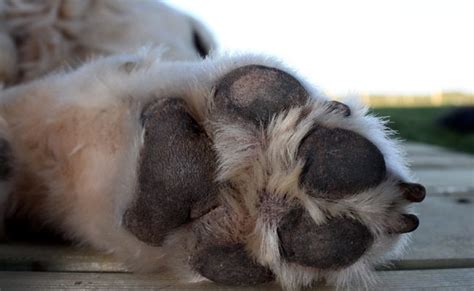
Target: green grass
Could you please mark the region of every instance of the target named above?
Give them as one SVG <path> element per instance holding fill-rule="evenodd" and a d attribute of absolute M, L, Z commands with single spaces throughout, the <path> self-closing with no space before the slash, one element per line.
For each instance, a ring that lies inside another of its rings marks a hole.
<path fill-rule="evenodd" d="M 442 146 L 453 150 L 466 152 L 474 154 L 474 134 L 460 134 L 444 128 L 436 124 L 436 120 L 443 115 L 453 109 L 449 107 L 426 107 L 424 108 L 376 108 L 371 110 L 377 115 L 389 117 L 390 122 L 388 126 L 397 131 L 402 139 L 410 141 L 420 142 Z"/>

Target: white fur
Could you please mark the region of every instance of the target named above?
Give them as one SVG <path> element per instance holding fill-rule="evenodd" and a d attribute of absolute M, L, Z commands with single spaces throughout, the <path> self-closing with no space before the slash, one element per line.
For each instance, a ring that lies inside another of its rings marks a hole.
<path fill-rule="evenodd" d="M 86 59 L 91 59 L 100 56 L 122 53 L 133 52 L 146 45 L 156 46 L 161 45 L 165 48 L 164 56 L 170 60 L 200 60 L 199 56 L 193 45 L 193 32 L 197 32 L 206 45 L 211 49 L 216 46 L 211 35 L 204 26 L 189 16 L 179 12 L 158 1 L 98 0 L 45 0 L 41 1 L 21 0 L 0 0 L 0 11 L 5 17 L 6 26 L 11 34 L 24 39 L 22 45 L 18 48 L 20 53 L 19 68 L 24 75 L 19 81 L 34 79 L 58 68 L 76 67 Z"/>

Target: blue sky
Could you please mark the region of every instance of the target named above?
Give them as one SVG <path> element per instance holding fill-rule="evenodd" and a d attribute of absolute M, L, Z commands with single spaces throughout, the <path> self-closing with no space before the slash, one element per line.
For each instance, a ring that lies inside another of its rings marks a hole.
<path fill-rule="evenodd" d="M 201 19 L 215 33 L 222 50 L 261 52 L 276 56 L 295 68 L 329 94 L 372 94 L 376 93 L 395 94 L 421 94 L 457 90 L 474 93 L 474 1 L 468 0 L 410 0 L 385 1 L 379 0 L 334 0 L 320 1 L 304 0 L 281 1 L 251 0 L 229 1 L 205 0 L 171 0 L 166 2 Z"/>

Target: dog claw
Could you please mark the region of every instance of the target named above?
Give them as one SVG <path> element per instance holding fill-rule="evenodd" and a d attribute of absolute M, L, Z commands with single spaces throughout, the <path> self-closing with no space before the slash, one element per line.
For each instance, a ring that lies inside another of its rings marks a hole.
<path fill-rule="evenodd" d="M 412 232 L 418 228 L 419 224 L 419 220 L 417 216 L 413 214 L 402 214 L 400 221 L 398 225 L 389 230 L 389 233 L 394 234 L 402 234 Z"/>
<path fill-rule="evenodd" d="M 330 112 L 334 112 L 342 114 L 344 117 L 348 117 L 351 115 L 351 111 L 349 107 L 345 104 L 341 102 L 335 101 L 331 101 L 329 102 L 329 106 L 328 108 Z"/>
<path fill-rule="evenodd" d="M 424 199 L 426 195 L 426 191 L 425 187 L 420 184 L 414 183 L 400 183 L 399 185 L 403 192 L 403 197 L 407 200 L 411 202 L 422 202 Z"/>

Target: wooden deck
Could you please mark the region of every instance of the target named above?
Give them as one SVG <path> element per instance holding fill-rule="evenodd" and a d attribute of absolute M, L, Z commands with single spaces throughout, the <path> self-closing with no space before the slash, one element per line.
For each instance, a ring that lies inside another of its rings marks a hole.
<path fill-rule="evenodd" d="M 393 268 L 380 268 L 379 274 L 380 280 L 373 290 L 474 290 L 474 156 L 456 153 L 431 146 L 415 144 L 407 144 L 407 148 L 416 176 L 428 189 L 427 199 L 416 208 L 421 222 L 419 229 L 412 235 L 413 241 L 407 254 L 399 260 L 393 260 Z M 206 290 L 280 290 L 273 284 L 249 288 L 236 288 L 207 283 L 182 285 L 155 274 L 131 274 L 119 263 L 109 256 L 98 254 L 90 250 L 77 249 L 66 246 L 19 244 L 0 244 L 0 290 L 18 290 L 31 289 L 40 290 L 63 289 L 95 289 L 122 290 L 127 289 Z M 329 287 L 319 286 L 316 290 L 333 290 Z"/>

